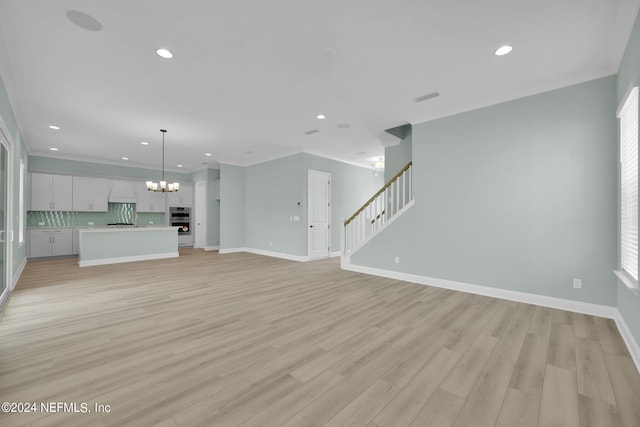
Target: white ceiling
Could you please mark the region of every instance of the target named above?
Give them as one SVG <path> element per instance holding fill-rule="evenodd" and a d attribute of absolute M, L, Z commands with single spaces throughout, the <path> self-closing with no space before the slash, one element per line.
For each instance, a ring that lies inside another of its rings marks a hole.
<path fill-rule="evenodd" d="M 188 172 L 222 163 L 247 165 L 301 151 L 371 167 L 374 160 L 384 154 L 384 145 L 395 140 L 383 130 L 404 124 L 421 122 L 615 73 L 637 12 L 640 0 L 329 0 L 319 1 L 297 0 L 134 0 L 0 0 L 0 70 L 30 154 L 69 158 L 158 169 L 161 163 L 160 128 L 166 128 L 167 169 Z M 89 31 L 70 22 L 65 13 L 78 9 L 102 23 L 102 31 Z M 498 58 L 493 51 L 507 42 L 515 47 L 511 54 Z M 154 51 L 163 46 L 175 53 L 172 60 L 161 59 Z M 436 90 L 442 95 L 419 104 L 412 99 Z M 61 131 L 49 130 L 49 124 L 60 125 Z M 339 123 L 349 123 L 348 129 L 337 128 Z M 325 120 L 315 119 L 319 113 L 327 115 Z M 320 131 L 311 135 L 304 134 L 313 128 Z"/>

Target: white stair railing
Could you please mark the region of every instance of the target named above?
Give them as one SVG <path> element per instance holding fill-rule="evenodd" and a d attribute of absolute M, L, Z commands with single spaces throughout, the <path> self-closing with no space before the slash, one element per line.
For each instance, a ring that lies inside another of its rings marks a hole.
<path fill-rule="evenodd" d="M 413 199 L 411 163 L 410 161 L 370 199 L 349 218 L 344 223 L 342 243 L 342 256 L 348 256 L 360 247 L 368 240 L 376 234 L 395 216 L 403 210 Z"/>

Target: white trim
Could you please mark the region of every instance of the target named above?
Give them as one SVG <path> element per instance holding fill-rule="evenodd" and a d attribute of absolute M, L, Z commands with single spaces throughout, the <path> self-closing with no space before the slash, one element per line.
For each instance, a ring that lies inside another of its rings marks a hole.
<path fill-rule="evenodd" d="M 205 245 L 204 250 L 207 251 L 219 250 L 219 245 L 214 245 L 216 246 L 206 246 Z"/>
<path fill-rule="evenodd" d="M 27 260 L 26 255 L 23 259 L 22 263 L 18 267 L 14 273 L 13 284 L 12 282 L 11 290 L 15 289 L 16 286 L 27 263 Z"/>
<path fill-rule="evenodd" d="M 626 345 L 638 371 L 640 374 L 640 347 L 628 327 L 624 319 L 618 309 L 616 309 L 616 315 L 615 320 L 619 331 Z"/>
<path fill-rule="evenodd" d="M 636 296 L 640 296 L 640 288 L 637 281 L 633 280 L 626 272 L 618 270 L 613 271 L 616 276 L 624 285 L 630 292 Z"/>
<path fill-rule="evenodd" d="M 336 257 L 341 256 L 342 252 L 340 251 L 335 251 L 330 253 L 330 257 Z"/>
<path fill-rule="evenodd" d="M 153 254 L 121 257 L 106 258 L 91 260 L 80 260 L 78 263 L 80 267 L 92 266 L 109 264 L 130 262 L 172 258 L 179 257 L 179 252 L 172 252 L 170 253 Z"/>
<path fill-rule="evenodd" d="M 230 248 L 220 249 L 219 247 L 219 253 L 222 254 L 226 254 L 242 252 L 247 252 L 249 251 L 248 248 L 244 247 L 239 247 L 235 248 Z"/>
<path fill-rule="evenodd" d="M 639 84 L 634 80 L 632 81 L 631 81 L 623 97 L 622 96 L 622 101 L 620 102 L 616 111 L 616 118 L 619 118 L 620 116 L 621 111 L 625 104 L 632 91 Z"/>
<path fill-rule="evenodd" d="M 302 256 L 283 253 L 251 248 L 243 247 L 238 248 L 220 249 L 219 252 L 221 254 L 227 254 L 232 253 L 243 252 L 272 257 L 284 259 L 294 261 L 301 262 L 305 262 L 311 259 L 307 256 Z"/>

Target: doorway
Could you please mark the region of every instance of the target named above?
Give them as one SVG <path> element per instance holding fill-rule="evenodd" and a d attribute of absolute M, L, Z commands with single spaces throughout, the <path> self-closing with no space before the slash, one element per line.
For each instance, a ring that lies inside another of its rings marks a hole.
<path fill-rule="evenodd" d="M 313 170 L 308 170 L 308 257 L 311 259 L 330 257 L 331 235 L 331 194 L 330 187 L 332 174 Z"/>

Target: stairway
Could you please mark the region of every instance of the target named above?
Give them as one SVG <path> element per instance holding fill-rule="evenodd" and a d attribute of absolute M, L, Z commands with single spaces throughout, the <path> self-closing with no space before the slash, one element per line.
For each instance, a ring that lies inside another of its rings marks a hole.
<path fill-rule="evenodd" d="M 409 162 L 348 219 L 344 223 L 341 239 L 341 251 L 342 261 L 348 263 L 350 256 L 367 243 L 372 238 L 379 233 L 414 204 L 412 185 L 412 162 Z"/>

